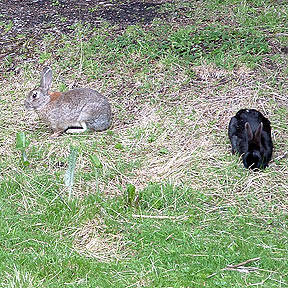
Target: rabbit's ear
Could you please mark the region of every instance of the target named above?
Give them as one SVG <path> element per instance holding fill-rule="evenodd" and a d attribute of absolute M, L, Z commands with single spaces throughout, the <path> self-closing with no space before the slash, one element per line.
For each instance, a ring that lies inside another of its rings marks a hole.
<path fill-rule="evenodd" d="M 253 139 L 253 133 L 250 125 L 247 121 L 245 124 L 245 129 L 248 140 L 248 141 L 252 141 Z"/>
<path fill-rule="evenodd" d="M 256 144 L 260 146 L 261 142 L 261 136 L 263 127 L 263 123 L 261 122 L 256 131 L 255 134 L 254 140 Z"/>
<path fill-rule="evenodd" d="M 40 87 L 44 89 L 49 90 L 50 87 L 52 82 L 52 69 L 49 67 L 45 67 L 42 72 L 41 80 L 40 83 Z"/>

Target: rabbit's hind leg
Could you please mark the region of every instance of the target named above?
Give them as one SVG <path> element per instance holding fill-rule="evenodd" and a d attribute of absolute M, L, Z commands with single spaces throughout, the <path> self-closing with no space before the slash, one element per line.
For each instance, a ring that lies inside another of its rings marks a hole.
<path fill-rule="evenodd" d="M 106 130 L 110 127 L 111 123 L 111 119 L 104 115 L 102 115 L 95 119 L 87 121 L 87 127 L 95 131 L 102 131 Z"/>

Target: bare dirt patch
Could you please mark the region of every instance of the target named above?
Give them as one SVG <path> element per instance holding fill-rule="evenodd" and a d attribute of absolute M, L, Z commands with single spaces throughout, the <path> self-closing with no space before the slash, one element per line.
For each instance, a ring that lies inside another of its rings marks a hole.
<path fill-rule="evenodd" d="M 87 1 L 83 0 L 25 0 L 21 1 L 17 0 L 12 1 L 5 0 L 0 2 L 0 59 L 6 60 L 4 66 L 0 65 L 0 72 L 5 72 L 14 71 L 17 75 L 17 63 L 22 54 L 28 55 L 33 59 L 33 54 L 30 55 L 29 50 L 33 51 L 42 39 L 45 34 L 53 34 L 56 40 L 62 33 L 67 34 L 72 33 L 75 25 L 80 24 L 93 28 L 98 27 L 107 21 L 111 24 L 117 25 L 120 32 L 131 24 L 149 25 L 155 18 L 165 18 L 166 16 L 158 10 L 166 2 L 160 1 L 107 1 L 91 0 Z"/>
<path fill-rule="evenodd" d="M 13 26 L 6 35 L 31 31 L 34 34 L 38 32 L 44 32 L 49 30 L 56 31 L 60 31 L 66 33 L 71 31 L 73 25 L 78 23 L 89 24 L 93 27 L 97 27 L 104 20 L 124 26 L 138 23 L 143 24 L 148 24 L 156 18 L 164 17 L 164 15 L 158 12 L 158 8 L 165 2 L 161 1 L 148 2 L 132 1 L 106 1 L 92 0 L 86 1 L 82 0 L 78 1 L 74 0 L 32 0 L 16 1 L 5 1 L 0 4 L 1 12 L 0 20 L 7 23 L 12 22 Z"/>

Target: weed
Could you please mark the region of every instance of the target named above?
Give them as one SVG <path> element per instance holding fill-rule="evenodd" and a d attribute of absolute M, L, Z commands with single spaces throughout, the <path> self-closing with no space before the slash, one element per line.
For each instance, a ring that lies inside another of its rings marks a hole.
<path fill-rule="evenodd" d="M 70 152 L 68 160 L 68 167 L 65 174 L 65 184 L 68 189 L 68 193 L 69 193 L 68 199 L 71 200 L 72 194 L 72 188 L 74 180 L 74 176 L 76 163 L 78 149 L 72 146 L 70 148 Z"/>
<path fill-rule="evenodd" d="M 25 166 L 29 166 L 30 163 L 29 162 L 26 154 L 26 150 L 28 147 L 30 143 L 29 139 L 28 141 L 24 132 L 20 132 L 16 134 L 16 149 L 21 151 L 22 161 L 23 165 Z"/>

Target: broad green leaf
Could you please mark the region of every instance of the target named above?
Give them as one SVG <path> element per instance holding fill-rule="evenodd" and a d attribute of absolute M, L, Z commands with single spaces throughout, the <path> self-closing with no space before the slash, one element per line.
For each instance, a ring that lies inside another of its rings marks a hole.
<path fill-rule="evenodd" d="M 135 193 L 136 189 L 134 185 L 130 184 L 128 184 L 127 187 L 128 203 L 129 206 L 132 206 L 133 203 L 135 198 Z"/>
<path fill-rule="evenodd" d="M 160 154 L 168 154 L 169 152 L 167 148 L 161 148 L 159 151 Z"/>
<path fill-rule="evenodd" d="M 24 150 L 29 146 L 30 142 L 26 137 L 25 133 L 23 132 L 18 132 L 16 135 L 16 149 L 19 150 L 23 151 Z"/>
<path fill-rule="evenodd" d="M 89 157 L 92 163 L 95 168 L 102 168 L 102 164 L 98 157 L 95 155 L 89 155 Z"/>
<path fill-rule="evenodd" d="M 116 143 L 115 146 L 116 149 L 122 150 L 123 149 L 123 145 L 120 143 Z"/>

